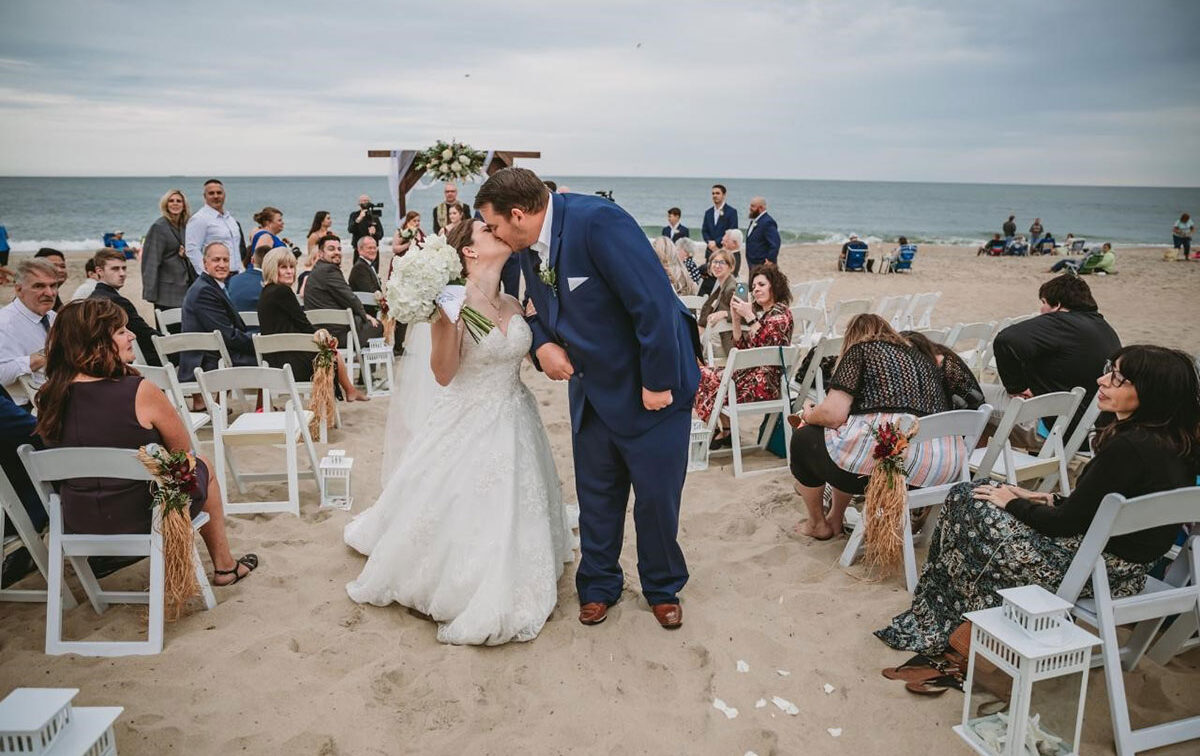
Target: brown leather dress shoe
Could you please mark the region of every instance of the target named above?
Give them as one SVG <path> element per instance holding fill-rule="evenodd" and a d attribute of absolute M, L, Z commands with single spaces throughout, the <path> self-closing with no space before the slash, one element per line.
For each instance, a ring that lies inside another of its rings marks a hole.
<path fill-rule="evenodd" d="M 607 617 L 607 610 L 609 605 L 602 602 L 591 602 L 580 605 L 579 621 L 585 625 L 596 625 L 605 621 Z"/>
<path fill-rule="evenodd" d="M 659 604 L 651 607 L 655 617 L 664 629 L 678 629 L 682 624 L 682 610 L 679 604 Z"/>

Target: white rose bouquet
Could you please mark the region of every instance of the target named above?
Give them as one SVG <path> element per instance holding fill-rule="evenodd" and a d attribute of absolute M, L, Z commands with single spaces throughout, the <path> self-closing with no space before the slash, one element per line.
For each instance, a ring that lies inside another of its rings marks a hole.
<path fill-rule="evenodd" d="M 438 317 L 439 307 L 455 323 L 461 316 L 472 338 L 478 342 L 495 327 L 493 322 L 475 309 L 465 305 L 465 279 L 457 251 L 440 236 L 434 235 L 409 253 L 394 262 L 391 275 L 386 285 L 386 299 L 390 316 L 403 323 L 431 322 Z"/>

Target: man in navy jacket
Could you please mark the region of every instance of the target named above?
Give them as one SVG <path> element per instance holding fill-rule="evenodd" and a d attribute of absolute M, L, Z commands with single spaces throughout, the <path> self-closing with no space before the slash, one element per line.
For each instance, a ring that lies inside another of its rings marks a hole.
<path fill-rule="evenodd" d="M 767 262 L 776 263 L 781 243 L 776 221 L 766 211 L 766 203 L 764 198 L 756 197 L 751 200 L 749 212 L 750 223 L 746 236 L 746 259 L 751 267 Z"/>
<path fill-rule="evenodd" d="M 681 223 L 681 210 L 677 207 L 673 207 L 668 210 L 668 226 L 663 227 L 662 232 L 662 236 L 668 237 L 672 242 L 676 242 L 682 238 L 690 238 L 690 230 Z"/>
<path fill-rule="evenodd" d="M 715 184 L 712 188 L 712 194 L 713 206 L 705 211 L 702 227 L 702 237 L 706 244 L 706 262 L 713 252 L 720 248 L 725 232 L 729 230 L 738 228 L 738 217 L 736 209 L 727 206 L 725 202 L 726 190 L 725 185 Z"/>
<path fill-rule="evenodd" d="M 202 251 L 204 270 L 188 290 L 182 306 L 181 331 L 186 332 L 204 332 L 219 331 L 231 358 L 235 366 L 252 366 L 256 364 L 251 333 L 226 293 L 225 284 L 229 277 L 230 258 L 228 248 L 223 242 L 210 242 Z M 217 369 L 219 356 L 217 352 L 197 352 L 181 352 L 179 373 L 181 381 L 195 381 L 194 372 L 198 366 L 207 371 Z"/>

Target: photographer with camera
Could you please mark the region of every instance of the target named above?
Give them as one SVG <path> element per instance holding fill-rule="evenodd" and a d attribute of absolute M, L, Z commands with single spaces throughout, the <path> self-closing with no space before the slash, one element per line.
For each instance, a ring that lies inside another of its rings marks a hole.
<path fill-rule="evenodd" d="M 354 261 L 358 261 L 357 244 L 359 239 L 368 236 L 372 237 L 378 243 L 381 239 L 383 234 L 381 218 L 383 203 L 371 203 L 371 199 L 368 195 L 364 194 L 358 198 L 358 209 L 352 212 L 349 217 L 348 230 L 351 236 L 351 243 L 354 249 Z M 378 260 L 372 265 L 378 273 Z"/>

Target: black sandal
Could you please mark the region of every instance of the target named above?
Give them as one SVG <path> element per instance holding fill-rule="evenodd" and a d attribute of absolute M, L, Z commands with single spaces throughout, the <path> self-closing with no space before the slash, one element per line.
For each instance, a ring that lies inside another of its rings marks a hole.
<path fill-rule="evenodd" d="M 255 570 L 259 562 L 256 554 L 251 553 L 245 555 L 237 560 L 233 569 L 229 570 L 219 570 L 214 567 L 214 584 L 218 587 L 224 587 L 233 585 L 246 577 Z M 235 575 L 234 579 L 226 583 L 216 583 L 215 578 L 222 575 Z M 245 566 L 249 569 L 243 574 L 238 574 L 238 570 L 240 566 Z"/>
<path fill-rule="evenodd" d="M 920 695 L 935 696 L 943 694 L 946 690 L 953 689 L 963 691 L 963 681 L 955 675 L 944 675 L 907 683 L 905 687 L 909 692 Z"/>

